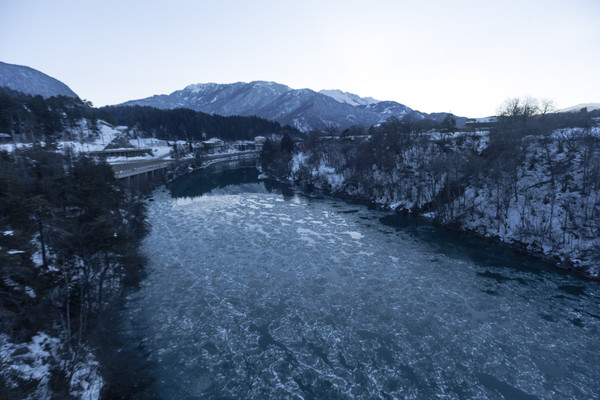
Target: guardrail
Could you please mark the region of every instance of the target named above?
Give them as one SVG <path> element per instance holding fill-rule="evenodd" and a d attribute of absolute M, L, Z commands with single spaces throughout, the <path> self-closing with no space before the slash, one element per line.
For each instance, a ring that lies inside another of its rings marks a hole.
<path fill-rule="evenodd" d="M 114 172 L 116 178 L 121 179 L 140 174 L 150 172 L 156 170 L 166 168 L 174 161 L 166 161 L 160 163 L 124 169 Z M 249 155 L 259 154 L 260 150 L 252 150 L 248 151 L 232 153 L 210 154 L 197 157 L 197 160 L 201 162 L 225 159 L 233 159 Z M 132 165 L 135 165 L 135 162 L 131 162 Z"/>
<path fill-rule="evenodd" d="M 254 154 L 258 154 L 261 152 L 258 150 L 251 150 L 247 151 L 231 153 L 212 154 L 202 155 L 197 158 L 201 161 L 208 161 L 220 159 L 234 158 L 246 155 Z"/>
<path fill-rule="evenodd" d="M 115 171 L 115 178 L 120 179 L 140 174 L 150 172 L 156 170 L 167 168 L 171 162 L 162 162 L 157 164 L 156 164 L 130 168 L 119 171 Z"/>

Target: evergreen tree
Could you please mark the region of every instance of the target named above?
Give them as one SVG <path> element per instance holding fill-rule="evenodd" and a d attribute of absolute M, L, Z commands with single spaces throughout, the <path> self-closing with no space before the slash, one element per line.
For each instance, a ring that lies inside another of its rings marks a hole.
<path fill-rule="evenodd" d="M 282 138 L 281 142 L 280 143 L 280 150 L 283 152 L 291 153 L 293 151 L 294 145 L 294 144 L 291 138 L 288 133 L 285 133 Z"/>
<path fill-rule="evenodd" d="M 453 133 L 456 131 L 457 127 L 456 119 L 454 115 L 452 114 L 447 114 L 443 121 L 442 122 L 441 127 L 444 132 Z"/>

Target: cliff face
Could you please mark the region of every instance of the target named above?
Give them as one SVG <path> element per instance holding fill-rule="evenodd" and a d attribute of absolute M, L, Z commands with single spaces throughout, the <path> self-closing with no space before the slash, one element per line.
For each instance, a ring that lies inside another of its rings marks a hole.
<path fill-rule="evenodd" d="M 475 134 L 457 133 L 452 135 L 440 134 L 406 135 L 401 137 L 375 136 L 360 140 L 324 140 L 297 148 L 289 163 L 288 178 L 298 183 L 366 200 L 396 210 L 402 210 L 428 217 L 445 224 L 524 248 L 530 252 L 554 259 L 557 264 L 576 268 L 595 278 L 600 276 L 600 129 L 569 129 L 557 131 L 548 136 L 527 136 L 505 142 L 485 133 Z"/>

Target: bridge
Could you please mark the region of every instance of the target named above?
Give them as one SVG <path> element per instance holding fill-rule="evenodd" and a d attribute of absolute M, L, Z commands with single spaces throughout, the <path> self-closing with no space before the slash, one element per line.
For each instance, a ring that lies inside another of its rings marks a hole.
<path fill-rule="evenodd" d="M 116 164 L 112 164 L 111 166 L 117 179 L 121 179 L 152 172 L 159 170 L 166 170 L 174 161 L 160 159 L 154 160 L 145 160 L 130 162 Z"/>
<path fill-rule="evenodd" d="M 259 155 L 261 150 L 249 150 L 247 151 L 240 151 L 232 153 L 226 153 L 212 154 L 200 155 L 195 159 L 203 163 L 210 161 L 224 160 L 242 158 L 249 155 Z"/>
<path fill-rule="evenodd" d="M 126 162 L 111 164 L 113 170 L 117 179 L 129 178 L 133 176 L 154 173 L 155 171 L 166 170 L 176 161 L 159 158 L 160 159 L 143 160 Z M 210 161 L 231 160 L 259 154 L 260 150 L 251 150 L 249 151 L 244 151 L 229 153 L 199 155 L 194 159 L 189 159 L 191 160 L 197 161 L 203 164 Z"/>
<path fill-rule="evenodd" d="M 90 151 L 86 153 L 95 158 L 99 158 L 104 159 L 112 157 L 139 157 L 148 155 L 152 155 L 152 148 L 123 148 L 121 149 L 112 149 L 96 151 Z"/>

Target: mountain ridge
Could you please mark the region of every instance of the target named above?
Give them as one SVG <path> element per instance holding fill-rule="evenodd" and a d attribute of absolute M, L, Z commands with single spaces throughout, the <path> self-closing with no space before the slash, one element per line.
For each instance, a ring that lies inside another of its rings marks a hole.
<path fill-rule="evenodd" d="M 589 111 L 594 111 L 592 110 L 600 109 L 600 103 L 583 103 L 573 106 L 558 110 L 558 112 L 579 112 L 581 109 L 586 108 L 588 112 Z"/>
<path fill-rule="evenodd" d="M 358 95 L 337 89 L 324 89 L 319 91 L 319 93 L 324 94 L 335 99 L 336 100 L 341 103 L 345 103 L 356 106 L 368 106 L 368 105 L 380 102 L 380 100 L 377 100 L 371 97 L 361 97 Z"/>
<path fill-rule="evenodd" d="M 0 61 L 0 87 L 7 87 L 13 90 L 31 95 L 40 95 L 45 98 L 62 95 L 63 96 L 78 98 L 78 95 L 74 92 L 65 84 L 57 79 L 31 67 L 6 63 Z"/>
<path fill-rule="evenodd" d="M 126 106 L 139 105 L 165 109 L 180 108 L 188 108 L 210 114 L 252 116 L 256 116 L 276 121 L 284 125 L 290 125 L 302 131 L 335 129 L 342 130 L 354 125 L 370 126 L 382 122 L 390 116 L 401 118 L 411 115 L 418 119 L 431 118 L 440 119 L 438 115 L 431 115 L 414 110 L 409 107 L 394 101 L 381 101 L 368 97 L 364 98 L 357 95 L 336 89 L 317 92 L 311 89 L 293 89 L 283 84 L 267 81 L 254 81 L 250 82 L 237 82 L 228 84 L 208 83 L 191 84 L 170 94 L 157 95 L 142 99 L 133 100 L 120 104 Z"/>

